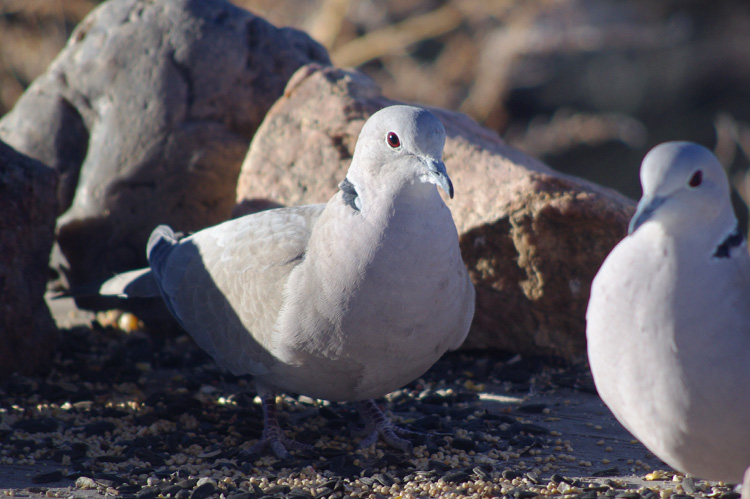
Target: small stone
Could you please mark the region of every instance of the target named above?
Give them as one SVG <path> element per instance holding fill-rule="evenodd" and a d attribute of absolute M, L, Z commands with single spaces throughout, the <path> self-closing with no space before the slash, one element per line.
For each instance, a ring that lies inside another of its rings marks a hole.
<path fill-rule="evenodd" d="M 189 473 L 185 470 L 184 469 L 180 469 L 170 475 L 170 479 L 171 478 L 175 480 L 180 479 L 184 479 L 189 477 Z"/>
<path fill-rule="evenodd" d="M 186 479 L 178 481 L 175 485 L 183 489 L 190 490 L 192 490 L 198 483 L 198 479 L 194 478 L 188 478 L 190 479 Z"/>
<path fill-rule="evenodd" d="M 537 485 L 541 484 L 541 480 L 539 474 L 535 472 L 530 472 L 526 474 L 526 476 L 530 482 L 536 485 Z"/>
<path fill-rule="evenodd" d="M 373 477 L 363 476 L 359 479 L 359 482 L 369 487 L 370 487 L 375 483 L 375 479 Z"/>
<path fill-rule="evenodd" d="M 215 488 L 217 485 L 217 481 L 210 477 L 200 477 L 196 482 L 196 487 L 200 487 L 207 483 L 213 485 Z"/>
<path fill-rule="evenodd" d="M 431 472 L 447 473 L 451 468 L 447 465 L 439 461 L 435 460 L 428 460 L 428 466 Z"/>
<path fill-rule="evenodd" d="M 157 491 L 155 489 L 151 488 L 144 488 L 136 494 L 136 498 L 139 499 L 156 499 L 157 495 Z"/>
<path fill-rule="evenodd" d="M 296 488 L 291 490 L 287 495 L 285 496 L 289 498 L 300 499 L 313 499 L 312 493 L 302 489 Z"/>
<path fill-rule="evenodd" d="M 565 483 L 570 484 L 570 480 L 558 474 L 553 474 L 550 478 L 551 481 L 556 484 Z"/>
<path fill-rule="evenodd" d="M 681 484 L 683 488 L 684 491 L 689 494 L 693 494 L 697 491 L 694 481 L 695 480 L 691 477 L 686 477 L 682 480 Z"/>
<path fill-rule="evenodd" d="M 176 497 L 177 493 L 184 490 L 183 488 L 178 485 L 172 485 L 167 487 L 163 490 L 161 494 L 166 497 Z"/>
<path fill-rule="evenodd" d="M 284 495 L 288 494 L 291 490 L 290 486 L 284 485 L 276 485 L 265 490 L 264 493 L 265 495 L 272 496 L 278 494 Z"/>
<path fill-rule="evenodd" d="M 463 483 L 471 480 L 471 475 L 463 470 L 454 470 L 447 473 L 443 477 L 443 481 L 450 483 Z"/>
<path fill-rule="evenodd" d="M 508 492 L 508 495 L 516 499 L 529 499 L 537 496 L 538 494 L 532 491 L 519 488 L 514 488 Z"/>
<path fill-rule="evenodd" d="M 190 499 L 204 499 L 208 497 L 213 494 L 216 489 L 215 484 L 208 482 L 206 482 L 201 485 L 197 486 L 190 495 Z"/>
<path fill-rule="evenodd" d="M 115 487 L 125 482 L 125 481 L 122 477 L 109 473 L 98 473 L 93 477 L 96 481 L 98 485 L 105 487 Z"/>
<path fill-rule="evenodd" d="M 226 499 L 254 499 L 256 498 L 256 494 L 252 492 L 246 491 L 231 495 Z"/>
<path fill-rule="evenodd" d="M 87 490 L 92 490 L 97 488 L 97 482 L 90 477 L 82 476 L 75 481 L 75 486 L 80 489 Z"/>
<path fill-rule="evenodd" d="M 379 483 L 384 486 L 388 487 L 392 486 L 395 482 L 393 478 L 389 475 L 385 473 L 378 473 L 372 476 Z"/>
<path fill-rule="evenodd" d="M 489 475 L 487 471 L 480 466 L 477 466 L 472 469 L 473 472 L 480 480 L 489 481 L 491 480 L 491 476 Z"/>

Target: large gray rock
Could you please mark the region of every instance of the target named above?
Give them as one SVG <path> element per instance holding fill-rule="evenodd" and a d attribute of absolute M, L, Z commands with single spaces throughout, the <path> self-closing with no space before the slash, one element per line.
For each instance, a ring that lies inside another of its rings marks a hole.
<path fill-rule="evenodd" d="M 447 131 L 444 159 L 456 190 L 455 199 L 447 201 L 459 230 L 462 253 L 477 290 L 477 310 L 466 347 L 497 348 L 528 354 L 554 355 L 572 359 L 585 354 L 585 313 L 591 281 L 609 250 L 624 236 L 634 203 L 615 192 L 557 172 L 505 144 L 495 133 L 483 128 L 464 115 L 439 109 L 430 109 L 442 119 Z M 273 106 L 253 140 L 238 182 L 238 213 L 275 201 L 291 205 L 325 201 L 335 192 L 348 167 L 359 130 L 369 116 L 378 109 L 397 102 L 383 97 L 375 83 L 360 72 L 308 66 L 299 70 L 288 84 L 284 97 Z"/>
<path fill-rule="evenodd" d="M 294 71 L 307 62 L 329 63 L 327 52 L 305 34 L 292 29 L 281 29 L 223 0 L 109 0 L 94 11 L 76 28 L 67 44 L 45 74 L 36 79 L 11 112 L 0 121 L 0 137 L 24 153 L 34 156 L 57 169 L 62 177 L 58 194 L 62 214 L 58 220 L 57 239 L 63 258 L 55 262 L 73 285 L 111 276 L 113 272 L 145 265 L 144 247 L 149 233 L 158 223 L 167 223 L 179 230 L 191 231 L 222 221 L 230 216 L 239 168 L 252 135 Z"/>
<path fill-rule="evenodd" d="M 55 219 L 57 210 L 55 192 L 57 184 L 57 175 L 55 171 L 39 162 L 16 152 L 0 140 L 0 223 L 0 379 L 16 371 L 26 374 L 42 371 L 48 367 L 57 342 L 56 328 L 44 299 L 48 270 L 47 262 L 54 238 Z"/>

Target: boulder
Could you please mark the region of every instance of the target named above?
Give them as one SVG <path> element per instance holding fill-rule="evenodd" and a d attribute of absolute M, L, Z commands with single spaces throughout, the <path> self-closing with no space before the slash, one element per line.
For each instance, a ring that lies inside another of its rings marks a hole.
<path fill-rule="evenodd" d="M 443 157 L 455 187 L 455 199 L 446 201 L 453 214 L 459 233 L 462 253 L 477 290 L 477 312 L 465 348 L 496 348 L 528 355 L 550 355 L 576 360 L 585 354 L 585 313 L 592 279 L 609 251 L 625 234 L 635 203 L 618 193 L 577 178 L 557 173 L 542 163 L 506 145 L 496 133 L 483 128 L 464 115 L 440 109 L 430 109 L 443 121 L 448 136 Z M 335 192 L 348 167 L 359 130 L 370 115 L 381 108 L 398 102 L 383 97 L 376 83 L 358 71 L 308 66 L 297 72 L 256 133 L 241 169 L 237 194 L 237 214 L 249 211 L 244 208 L 276 203 L 292 205 L 326 201 Z"/>
<path fill-rule="evenodd" d="M 19 150 L 56 168 L 62 177 L 57 195 L 62 213 L 58 220 L 57 237 L 61 257 L 53 261 L 73 286 L 111 276 L 113 272 L 145 266 L 145 243 L 156 224 L 170 223 L 176 230 L 193 231 L 222 221 L 230 216 L 240 166 L 251 137 L 295 70 L 308 62 L 330 64 L 326 50 L 299 30 L 277 28 L 258 17 L 223 0 L 111 0 L 102 4 L 78 25 L 64 49 L 43 75 L 36 79 L 11 112 L 0 121 L 0 137 Z"/>
<path fill-rule="evenodd" d="M 57 211 L 56 195 L 57 175 L 54 170 L 39 162 L 17 152 L 0 140 L 0 239 L 0 379 L 14 372 L 29 374 L 42 371 L 48 368 L 57 343 L 57 331 L 44 299 L 44 295 L 48 274 L 48 260 L 54 237 L 55 218 Z"/>

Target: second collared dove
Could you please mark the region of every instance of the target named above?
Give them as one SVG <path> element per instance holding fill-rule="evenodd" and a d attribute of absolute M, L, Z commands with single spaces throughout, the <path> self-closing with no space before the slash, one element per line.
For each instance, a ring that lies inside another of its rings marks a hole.
<path fill-rule="evenodd" d="M 358 401 L 369 431 L 365 446 L 380 437 L 402 450 L 411 447 L 370 399 L 387 394 L 421 376 L 445 351 L 457 348 L 466 338 L 474 310 L 474 290 L 460 253 L 456 226 L 435 185 L 453 197 L 453 187 L 441 158 L 445 137 L 443 125 L 432 113 L 416 107 L 392 106 L 375 113 L 362 128 L 348 173 L 329 203 L 278 209 L 253 214 L 211 227 L 178 241 L 168 227 L 161 226 L 151 235 L 147 250 L 150 268 L 119 275 L 103 285 L 101 293 L 128 296 L 161 295 L 172 314 L 206 352 L 234 374 L 253 374 L 263 402 L 265 430 L 257 449 L 269 447 L 280 457 L 299 445 L 285 437 L 276 420 L 274 391 L 284 391 L 332 401 Z"/>
<path fill-rule="evenodd" d="M 629 235 L 612 250 L 593 281 L 587 316 L 588 356 L 598 392 L 619 421 L 651 451 L 675 469 L 707 479 L 740 482 L 750 463 L 750 258 L 731 205 L 727 177 L 716 157 L 704 147 L 684 142 L 671 142 L 656 147 L 645 157 L 641 170 L 643 196 L 630 226 Z"/>

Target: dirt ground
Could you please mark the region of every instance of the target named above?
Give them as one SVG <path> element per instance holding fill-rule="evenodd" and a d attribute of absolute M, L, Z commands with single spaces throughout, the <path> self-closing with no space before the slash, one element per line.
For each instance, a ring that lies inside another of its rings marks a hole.
<path fill-rule="evenodd" d="M 647 451 L 615 419 L 596 394 L 585 366 L 572 367 L 490 353 L 468 352 L 448 355 L 410 390 L 389 398 L 385 405 L 396 421 L 414 421 L 405 407 L 419 403 L 418 388 L 434 397 L 452 395 L 447 404 L 417 410 L 429 419 L 434 408 L 448 421 L 453 413 L 452 429 L 438 434 L 442 437 L 428 462 L 443 459 L 455 463 L 447 467 L 466 471 L 479 464 L 489 471 L 486 479 L 500 487 L 509 471 L 524 476 L 536 471 L 542 487 L 550 488 L 559 476 L 580 487 L 567 494 L 556 490 L 550 495 L 579 495 L 589 487 L 601 496 L 606 488 L 623 493 L 639 491 L 639 497 L 657 492 L 663 497 L 684 493 L 682 486 L 683 475 L 676 474 Z M 93 315 L 75 310 L 68 299 L 49 302 L 61 328 L 80 325 L 75 342 L 62 348 L 60 362 L 59 372 L 46 378 L 17 381 L 21 388 L 7 388 L 0 412 L 0 448 L 5 459 L 0 463 L 0 493 L 20 497 L 92 497 L 104 494 L 140 497 L 111 487 L 80 488 L 79 476 L 108 477 L 113 473 L 134 490 L 180 469 L 167 458 L 166 465 L 148 467 L 138 473 L 124 464 L 106 464 L 98 448 L 110 449 L 120 430 L 115 430 L 99 439 L 107 444 L 87 442 L 89 456 L 77 463 L 64 459 L 52 460 L 54 448 L 31 464 L 18 464 L 24 453 L 10 451 L 19 447 L 12 439 L 31 439 L 31 448 L 55 447 L 45 442 L 56 441 L 57 435 L 19 433 L 14 413 L 24 402 L 24 397 L 14 398 L 28 381 L 42 393 L 51 386 L 75 392 L 85 385 L 92 390 L 72 425 L 66 422 L 63 403 L 32 397 L 25 411 L 31 418 L 58 417 L 68 439 L 78 430 L 98 424 L 120 424 L 111 418 L 95 418 L 98 405 L 111 407 L 113 401 L 134 393 L 144 401 L 139 413 L 160 409 L 148 393 L 161 390 L 192 400 L 185 412 L 199 419 L 218 410 L 211 426 L 221 424 L 222 408 L 215 403 L 219 394 L 243 391 L 243 381 L 221 373 L 207 357 L 191 367 L 160 363 L 156 346 L 148 367 L 136 381 L 126 364 L 136 350 L 147 341 L 96 327 L 88 331 Z M 340 432 L 330 439 L 318 414 L 326 410 L 302 398 L 287 400 L 285 407 L 289 420 L 315 432 L 321 429 L 326 450 L 314 459 L 301 458 L 287 463 L 261 459 L 233 474 L 234 482 L 254 476 L 266 479 L 263 485 L 283 486 L 302 469 L 315 469 L 326 479 L 344 472 L 326 464 L 338 453 L 330 448 L 338 446 L 342 455 L 361 452 Z M 467 431 L 497 420 L 517 421 L 528 431 L 512 437 L 506 435 L 470 452 L 456 450 L 461 435 L 478 440 L 488 438 L 484 431 Z M 376 457 L 363 453 L 375 467 L 392 458 L 399 463 L 382 469 L 395 475 L 426 468 L 425 461 L 393 454 L 381 443 Z M 91 337 L 111 354 L 95 353 L 97 361 L 77 356 L 81 338 L 90 338 L 89 334 L 116 338 L 105 341 Z M 725 499 L 733 499 L 731 487 L 713 487 L 717 484 L 697 482 L 704 489 L 691 494 L 696 497 L 722 493 Z M 191 475 L 221 477 L 219 460 L 213 466 L 207 460 L 198 468 L 185 466 Z M 93 371 L 101 380 L 84 382 L 90 361 L 113 367 L 111 373 Z M 177 357 L 186 358 L 201 354 L 191 342 L 178 339 Z M 221 449 L 228 458 L 234 456 L 225 441 L 208 449 Z M 660 480 L 648 480 L 648 474 L 658 469 L 664 472 Z M 359 480 L 358 469 L 346 483 L 355 487 Z M 447 476 L 455 470 L 437 467 L 438 473 Z M 519 489 L 530 488 L 532 483 L 516 481 Z M 210 401 L 194 394 L 217 394 Z M 257 416 L 252 425 L 260 425 L 258 408 L 251 408 Z M 175 348 L 170 338 L 164 342 L 164 349 Z M 120 411 L 118 418 L 129 422 L 130 416 Z M 172 388 L 173 379 L 189 381 Z M 117 356 L 126 358 L 122 366 L 115 360 Z M 538 494 L 538 487 L 531 490 L 529 497 Z M 333 410 L 347 412 L 341 404 Z M 71 443 L 64 439 L 60 449 Z M 230 429 L 213 433 L 233 433 Z M 122 388 L 129 383 L 137 388 Z"/>

